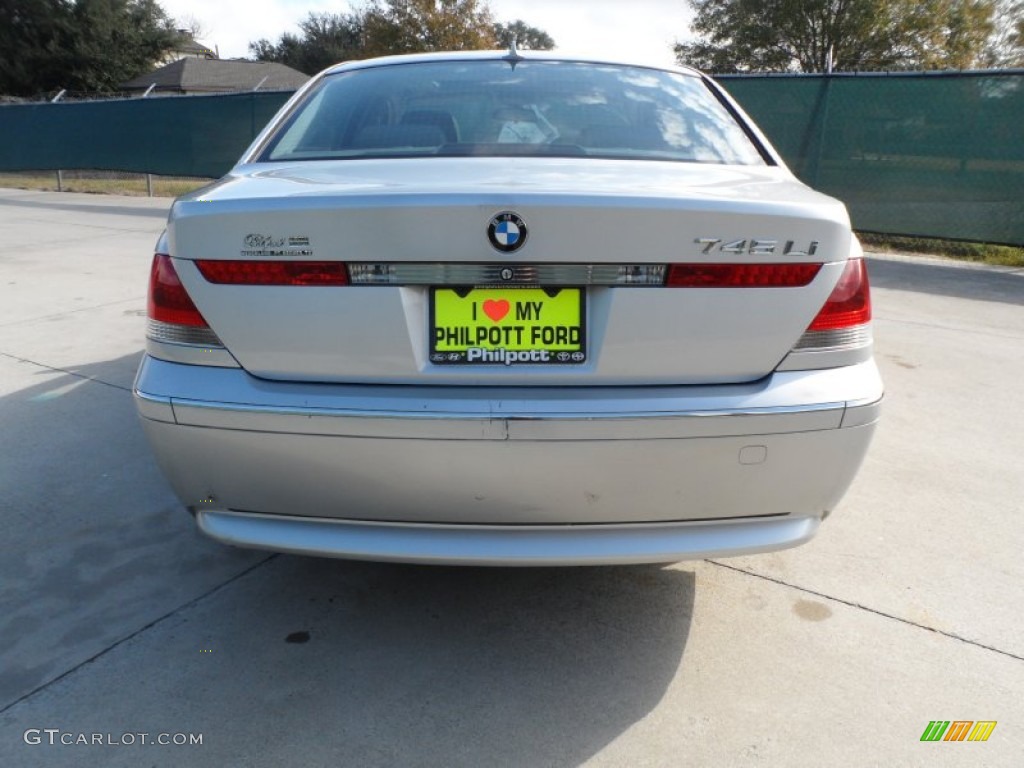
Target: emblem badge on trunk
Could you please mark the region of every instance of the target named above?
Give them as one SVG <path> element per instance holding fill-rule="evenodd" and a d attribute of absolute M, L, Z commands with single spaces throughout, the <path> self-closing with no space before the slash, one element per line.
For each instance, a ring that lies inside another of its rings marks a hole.
<path fill-rule="evenodd" d="M 488 227 L 488 238 L 493 247 L 502 252 L 511 252 L 519 249 L 525 242 L 527 238 L 527 229 L 523 219 L 513 212 L 502 212 L 492 218 Z"/>

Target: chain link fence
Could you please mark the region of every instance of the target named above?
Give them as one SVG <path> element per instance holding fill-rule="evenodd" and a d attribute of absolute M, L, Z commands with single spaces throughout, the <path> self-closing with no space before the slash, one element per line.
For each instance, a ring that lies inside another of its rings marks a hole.
<path fill-rule="evenodd" d="M 35 190 L 159 197 L 175 197 L 202 187 L 214 180 L 214 176 L 199 176 L 169 175 L 113 170 L 81 169 L 0 171 L 0 186 Z M 17 97 L 0 95 L 0 106 L 7 105 L 95 103 L 110 103 L 143 98 L 150 99 L 187 98 L 186 94 L 171 92 L 140 93 L 136 92 L 81 92 L 62 89 L 36 94 L 30 97 Z"/>
<path fill-rule="evenodd" d="M 1024 70 L 945 73 L 877 73 L 852 75 L 722 76 L 718 79 L 763 129 L 795 174 L 811 186 L 845 201 L 856 229 L 869 232 L 1024 245 Z"/>
<path fill-rule="evenodd" d="M 980 72 L 835 74 L 831 75 L 726 75 L 718 78 L 762 128 L 797 175 L 808 184 L 846 202 L 857 230 L 888 234 L 1024 245 L 1024 69 Z M 94 191 L 120 184 L 125 194 L 179 194 L 227 171 L 289 95 L 290 91 L 214 95 L 75 101 L 36 103 L 0 104 L 0 170 L 45 184 L 47 173 L 32 169 L 64 169 L 48 172 L 54 188 Z"/>
<path fill-rule="evenodd" d="M 202 187 L 213 181 L 213 177 L 187 176 L 170 176 L 117 171 L 91 170 L 70 170 L 44 171 L 30 170 L 15 172 L 0 172 L 0 186 L 20 189 L 159 197 L 175 197 Z"/>
<path fill-rule="evenodd" d="M 7 104 L 0 106 L 0 171 L 31 171 L 43 169 L 80 170 L 96 169 L 188 177 L 218 177 L 230 169 L 262 128 L 291 95 L 292 91 L 252 91 L 227 94 L 121 99 L 94 101 Z"/>

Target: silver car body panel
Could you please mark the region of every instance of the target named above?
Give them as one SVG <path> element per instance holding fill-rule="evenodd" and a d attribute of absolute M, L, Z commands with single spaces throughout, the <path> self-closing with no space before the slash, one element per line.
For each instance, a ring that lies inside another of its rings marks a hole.
<path fill-rule="evenodd" d="M 296 518 L 199 510 L 195 515 L 199 527 L 205 534 L 226 544 L 305 555 L 428 564 L 506 566 L 546 566 L 654 563 L 774 551 L 799 545 L 812 538 L 821 522 L 816 518 L 757 519 L 716 523 L 565 526 L 501 526 L 433 525 Z"/>
<path fill-rule="evenodd" d="M 190 508 L 368 522 L 412 522 L 429 525 L 579 525 L 662 522 L 687 523 L 777 515 L 818 518 L 833 508 L 855 474 L 869 442 L 882 393 L 874 363 L 827 371 L 775 374 L 765 383 L 714 387 L 533 389 L 377 387 L 266 382 L 237 369 L 195 367 L 148 359 L 140 370 L 135 390 L 145 430 L 175 490 Z"/>
<path fill-rule="evenodd" d="M 240 166 L 220 183 L 174 203 L 168 226 L 169 248 L 181 280 L 205 318 L 244 369 L 267 379 L 386 383 L 572 385 L 678 384 L 748 381 L 767 375 L 787 354 L 831 292 L 852 249 L 849 222 L 843 205 L 802 185 L 781 168 L 720 166 L 648 161 L 484 157 L 362 160 Z M 244 260 L 248 252 L 246 237 L 252 234 L 307 243 L 284 257 L 361 263 L 383 261 L 430 265 L 554 263 L 571 264 L 772 263 L 825 263 L 808 287 L 704 290 L 592 287 L 586 296 L 589 361 L 579 366 L 458 367 L 433 365 L 428 357 L 429 287 L 351 286 L 331 288 L 210 284 L 190 261 L 197 259 Z M 485 226 L 501 210 L 514 210 L 531 224 L 531 238 L 516 254 L 497 254 L 486 241 Z M 704 251 L 699 239 L 743 240 L 742 252 Z M 754 242 L 777 244 L 773 253 L 752 250 Z M 794 252 L 782 255 L 789 242 Z"/>
<path fill-rule="evenodd" d="M 771 551 L 808 541 L 851 484 L 871 440 L 883 394 L 866 323 L 831 346 L 804 334 L 859 251 L 844 205 L 799 183 L 730 97 L 708 79 L 705 83 L 740 121 L 765 162 L 748 165 L 556 156 L 432 156 L 262 162 L 262 153 L 311 90 L 332 73 L 423 61 L 496 59 L 503 53 L 471 53 L 397 57 L 342 65 L 313 79 L 289 101 L 225 178 L 174 202 L 159 250 L 218 343 L 174 343 L 202 337 L 189 330 L 152 337 L 135 383 L 136 407 L 161 469 L 204 533 L 229 544 L 322 556 L 432 563 L 535 565 L 655 562 Z M 508 266 L 516 284 L 578 287 L 584 299 L 587 361 L 571 365 L 447 365 L 430 362 L 431 290 L 438 286 L 484 287 Z M 669 272 L 671 264 L 820 264 L 811 282 L 790 287 L 676 288 L 609 284 L 620 273 Z M 397 284 L 321 286 L 229 284 L 207 280 L 197 261 L 343 261 L 358 278 L 387 271 Z M 530 234 L 514 254 L 489 244 L 487 226 L 500 212 L 515 212 Z M 558 59 L 547 53 L 525 53 L 525 61 Z"/>

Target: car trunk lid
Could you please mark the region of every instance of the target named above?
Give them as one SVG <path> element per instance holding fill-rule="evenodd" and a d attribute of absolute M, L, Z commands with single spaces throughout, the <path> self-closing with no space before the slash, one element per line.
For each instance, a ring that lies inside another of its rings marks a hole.
<path fill-rule="evenodd" d="M 362 383 L 475 384 L 677 384 L 751 381 L 770 373 L 792 348 L 826 300 L 849 253 L 851 234 L 843 205 L 800 184 L 785 169 L 645 161 L 532 158 L 417 158 L 241 166 L 219 183 L 175 202 L 169 222 L 170 249 L 183 285 L 215 332 L 243 367 L 255 375 L 271 379 Z M 468 289 L 481 286 L 497 292 L 467 296 L 480 312 L 511 297 L 507 318 L 480 317 L 480 324 L 511 322 L 534 297 L 511 290 L 580 287 L 581 319 L 584 358 L 548 362 L 491 360 L 479 365 L 445 364 L 432 346 L 438 301 L 434 288 Z M 206 260 L 249 262 L 343 262 L 351 284 L 342 286 L 234 284 L 207 280 L 197 265 Z M 783 287 L 661 287 L 676 265 L 730 265 L 823 265 L 806 285 Z M 502 213 L 514 214 L 527 230 L 521 249 L 502 253 L 488 239 L 488 225 Z"/>

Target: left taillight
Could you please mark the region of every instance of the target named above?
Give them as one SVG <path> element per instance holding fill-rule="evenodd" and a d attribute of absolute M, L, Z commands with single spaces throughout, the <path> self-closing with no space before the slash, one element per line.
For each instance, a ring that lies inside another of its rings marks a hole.
<path fill-rule="evenodd" d="M 340 262 L 310 261 L 283 262 L 273 261 L 197 260 L 195 264 L 205 279 L 212 283 L 220 284 L 266 286 L 345 286 L 349 284 L 348 272 L 345 264 Z"/>
<path fill-rule="evenodd" d="M 206 347 L 223 346 L 197 308 L 181 282 L 169 255 L 159 253 L 154 255 L 151 268 L 147 306 L 148 324 L 147 337 L 157 342 L 198 345 Z"/>

